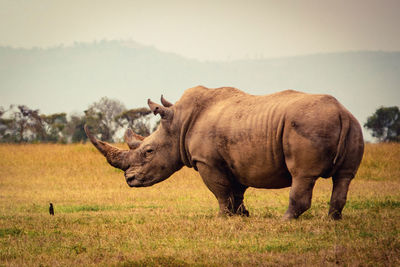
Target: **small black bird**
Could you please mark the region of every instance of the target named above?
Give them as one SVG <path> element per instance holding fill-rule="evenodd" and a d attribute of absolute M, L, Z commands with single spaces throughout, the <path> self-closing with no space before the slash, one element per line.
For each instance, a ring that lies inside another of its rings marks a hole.
<path fill-rule="evenodd" d="M 54 216 L 54 210 L 53 205 L 54 204 L 50 203 L 49 208 L 49 214 Z"/>

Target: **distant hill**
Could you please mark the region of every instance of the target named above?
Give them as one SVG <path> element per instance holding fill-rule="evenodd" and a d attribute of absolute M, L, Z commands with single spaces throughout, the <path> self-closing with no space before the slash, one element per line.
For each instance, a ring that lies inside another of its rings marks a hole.
<path fill-rule="evenodd" d="M 148 97 L 158 101 L 162 93 L 172 102 L 177 101 L 185 89 L 201 84 L 208 87 L 233 86 L 252 94 L 267 94 L 289 88 L 314 93 L 327 93 L 337 97 L 363 124 L 368 115 L 372 114 L 378 106 L 400 105 L 400 52 L 346 52 L 271 59 L 243 60 L 227 62 L 203 62 L 160 51 L 152 47 L 143 46 L 134 42 L 118 41 L 104 41 L 93 43 L 77 43 L 69 48 L 61 46 L 45 49 L 18 49 L 0 46 L 0 106 L 6 107 L 10 104 L 24 104 L 34 108 L 39 108 L 43 113 L 82 111 L 90 104 L 104 96 L 119 99 L 129 108 L 144 106 Z"/>

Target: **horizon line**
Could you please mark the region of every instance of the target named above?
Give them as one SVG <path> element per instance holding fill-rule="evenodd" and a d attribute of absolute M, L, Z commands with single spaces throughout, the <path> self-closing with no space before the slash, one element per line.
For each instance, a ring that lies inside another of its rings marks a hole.
<path fill-rule="evenodd" d="M 268 57 L 261 55 L 248 56 L 236 59 L 202 59 L 195 57 L 190 57 L 173 52 L 167 51 L 159 48 L 153 45 L 147 45 L 136 41 L 132 39 L 96 39 L 92 41 L 74 41 L 66 44 L 62 43 L 52 45 L 44 46 L 20 46 L 5 44 L 0 43 L 0 48 L 3 48 L 15 50 L 23 50 L 27 51 L 32 50 L 43 50 L 43 51 L 55 49 L 67 49 L 76 48 L 82 45 L 99 45 L 109 43 L 122 44 L 126 43 L 125 47 L 130 48 L 143 48 L 152 49 L 157 51 L 161 53 L 174 55 L 185 59 L 190 60 L 198 61 L 204 63 L 223 62 L 251 61 L 256 61 L 280 59 L 294 58 L 311 56 L 330 55 L 334 54 L 357 53 L 399 53 L 400 49 L 396 50 L 388 50 L 378 49 L 374 50 L 368 49 L 357 49 L 341 50 L 325 52 L 315 52 L 298 54 L 292 55 L 276 56 L 272 56 Z M 129 46 L 129 44 L 134 44 L 134 46 Z"/>

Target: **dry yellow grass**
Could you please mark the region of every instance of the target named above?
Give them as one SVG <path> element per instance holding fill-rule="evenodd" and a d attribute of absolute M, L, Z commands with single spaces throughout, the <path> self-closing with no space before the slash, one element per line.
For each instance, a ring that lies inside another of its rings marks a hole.
<path fill-rule="evenodd" d="M 400 144 L 368 144 L 358 175 L 352 183 L 342 221 L 336 222 L 327 219 L 328 204 L 331 190 L 331 180 L 319 179 L 314 191 L 312 208 L 298 220 L 282 223 L 280 219 L 287 207 L 289 189 L 275 190 L 249 189 L 245 195 L 245 203 L 250 212 L 250 218 L 235 217 L 221 218 L 217 217 L 218 206 L 214 196 L 208 190 L 197 173 L 190 169 L 184 168 L 169 179 L 152 187 L 131 189 L 126 185 L 121 172 L 109 166 L 101 155 L 90 145 L 12 145 L 2 144 L 0 148 L 0 265 L 13 266 L 17 265 L 48 266 L 99 265 L 138 266 L 143 265 L 166 266 L 206 265 L 217 266 L 249 265 L 278 266 L 306 265 L 377 266 L 400 266 Z M 56 216 L 52 217 L 48 213 L 48 202 L 54 202 Z"/>

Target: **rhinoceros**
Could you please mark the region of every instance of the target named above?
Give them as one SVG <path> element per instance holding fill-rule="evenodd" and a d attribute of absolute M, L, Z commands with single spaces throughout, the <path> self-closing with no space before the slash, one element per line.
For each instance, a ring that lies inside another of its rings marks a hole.
<path fill-rule="evenodd" d="M 304 212 L 310 208 L 314 184 L 319 177 L 327 178 L 332 177 L 333 187 L 328 215 L 334 219 L 341 219 L 350 183 L 357 171 L 363 155 L 364 145 L 361 128 L 356 118 L 331 95 L 311 94 L 290 90 L 262 96 L 251 95 L 232 87 L 212 89 L 200 86 L 186 90 L 178 102 L 172 104 L 161 96 L 161 105 L 148 100 L 148 104 L 152 112 L 161 116 L 161 122 L 157 130 L 145 138 L 127 130 L 125 138 L 130 150 L 120 149 L 95 138 L 85 125 L 86 133 L 93 145 L 106 157 L 109 164 L 124 171 L 126 182 L 131 187 L 147 187 L 163 181 L 184 166 L 192 168 L 199 172 L 205 184 L 218 200 L 220 210 L 220 214 L 236 214 L 248 216 L 249 214 L 243 203 L 243 196 L 248 187 L 273 189 L 291 187 L 289 197 L 289 206 L 282 219 L 297 218 Z"/>

